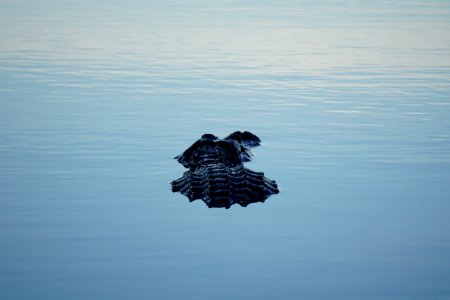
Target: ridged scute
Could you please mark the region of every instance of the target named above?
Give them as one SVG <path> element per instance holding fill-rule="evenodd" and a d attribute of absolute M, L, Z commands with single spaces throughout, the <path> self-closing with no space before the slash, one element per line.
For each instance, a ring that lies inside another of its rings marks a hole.
<path fill-rule="evenodd" d="M 201 199 L 210 207 L 223 207 L 228 208 L 235 203 L 244 206 L 256 202 L 264 202 L 270 195 L 279 193 L 276 182 L 265 177 L 263 172 L 256 172 L 244 167 L 243 163 L 251 160 L 252 156 L 250 148 L 258 146 L 261 141 L 257 136 L 249 132 L 236 131 L 222 140 L 211 134 L 205 134 L 183 153 L 175 157 L 184 167 L 189 168 L 180 178 L 171 182 L 173 192 L 179 192 L 188 197 L 190 201 Z"/>

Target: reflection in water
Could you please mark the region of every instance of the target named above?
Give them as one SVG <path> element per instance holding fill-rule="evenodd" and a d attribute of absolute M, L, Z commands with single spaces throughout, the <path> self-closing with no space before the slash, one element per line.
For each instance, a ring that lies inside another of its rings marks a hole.
<path fill-rule="evenodd" d="M 185 167 L 190 169 L 180 178 L 171 183 L 173 192 L 179 192 L 188 197 L 191 202 L 197 199 L 201 199 L 210 207 L 224 207 L 228 209 L 232 204 L 238 204 L 244 207 L 251 203 L 264 202 L 270 195 L 280 193 L 275 181 L 266 178 L 262 172 L 256 172 L 244 167 L 243 163 L 251 160 L 252 156 L 250 148 L 260 145 L 260 139 L 252 133 L 236 131 L 222 140 L 211 134 L 205 134 L 183 153 L 175 158 Z"/>

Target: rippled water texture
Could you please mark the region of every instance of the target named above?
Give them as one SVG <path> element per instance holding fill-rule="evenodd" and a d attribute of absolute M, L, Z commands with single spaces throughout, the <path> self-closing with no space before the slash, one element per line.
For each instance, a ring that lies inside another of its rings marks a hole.
<path fill-rule="evenodd" d="M 450 299 L 450 3 L 446 1 L 109 1 L 58 1 L 2 0 L 0 4 L 0 299 L 422 299 Z M 236 130 L 251 130 L 263 140 L 262 146 L 254 149 L 255 158 L 247 166 L 277 181 L 282 192 L 263 203 L 226 209 L 209 209 L 200 201 L 189 203 L 183 195 L 171 193 L 169 182 L 183 173 L 184 169 L 173 158 L 206 132 L 223 137 Z"/>

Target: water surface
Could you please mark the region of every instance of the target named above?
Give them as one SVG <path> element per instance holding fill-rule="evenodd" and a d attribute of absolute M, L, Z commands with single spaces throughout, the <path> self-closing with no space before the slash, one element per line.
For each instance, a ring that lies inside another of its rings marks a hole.
<path fill-rule="evenodd" d="M 450 299 L 450 202 L 450 4 L 446 1 L 287 1 L 216 1 L 210 4 L 203 1 L 19 1 L 1 1 L 0 15 L 0 299 Z M 264 141 L 249 166 L 278 181 L 282 192 L 262 204 L 253 204 L 246 208 L 209 209 L 200 201 L 190 203 L 180 194 L 171 194 L 169 182 L 182 174 L 184 168 L 173 159 L 206 131 L 223 137 L 236 130 L 250 130 Z"/>

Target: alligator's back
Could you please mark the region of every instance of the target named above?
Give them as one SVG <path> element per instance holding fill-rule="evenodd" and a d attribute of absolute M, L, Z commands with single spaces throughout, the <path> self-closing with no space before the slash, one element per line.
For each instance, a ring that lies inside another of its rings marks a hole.
<path fill-rule="evenodd" d="M 235 203 L 244 206 L 256 202 L 264 202 L 270 195 L 280 193 L 275 181 L 266 178 L 262 172 L 256 172 L 244 167 L 244 162 L 251 160 L 252 155 L 250 148 L 260 145 L 259 137 L 249 132 L 241 132 L 237 131 L 221 140 L 210 134 L 205 134 L 182 154 L 175 157 L 182 165 L 189 169 L 182 177 L 171 182 L 173 192 L 179 192 L 188 197 L 190 201 L 201 199 L 210 207 L 223 207 L 228 208 Z"/>

